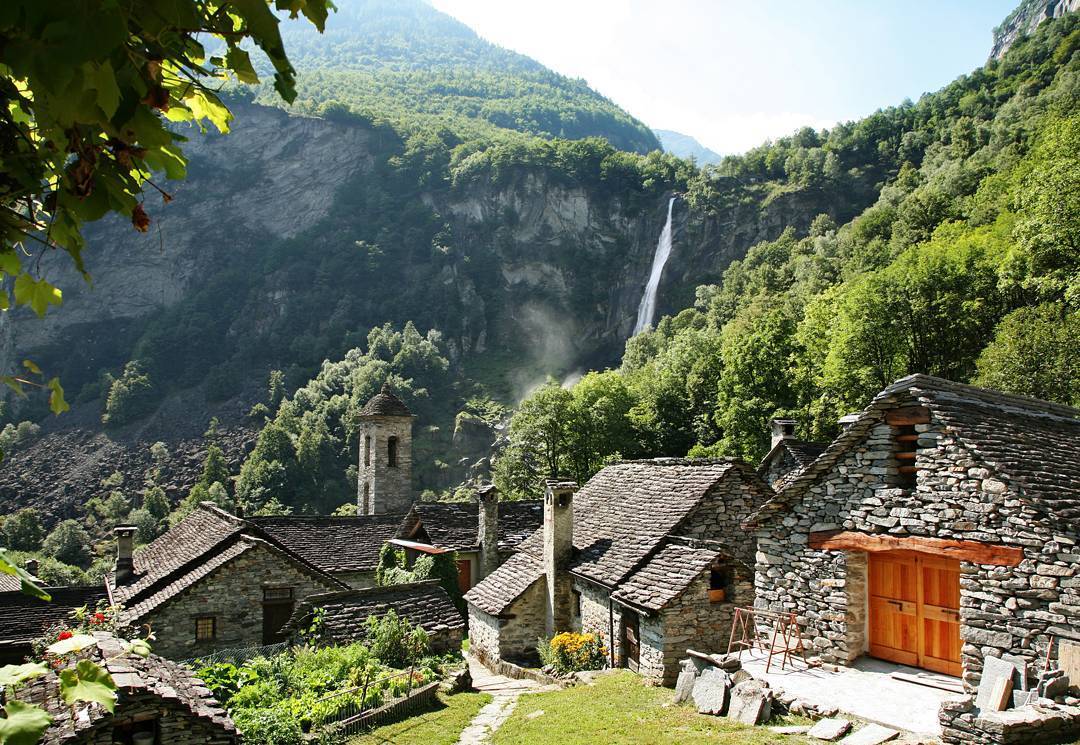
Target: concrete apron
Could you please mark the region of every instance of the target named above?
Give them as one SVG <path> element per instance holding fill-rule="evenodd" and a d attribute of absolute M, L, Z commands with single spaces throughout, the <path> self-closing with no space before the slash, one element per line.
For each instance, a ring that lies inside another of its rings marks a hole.
<path fill-rule="evenodd" d="M 834 707 L 843 713 L 903 731 L 925 736 L 940 737 L 938 714 L 942 701 L 962 699 L 965 695 L 901 680 L 890 677 L 892 672 L 904 672 L 915 675 L 926 674 L 926 671 L 868 658 L 859 658 L 853 667 L 841 668 L 836 672 L 822 668 L 809 668 L 800 660 L 795 660 L 784 669 L 780 669 L 779 658 L 775 658 L 769 672 L 765 674 L 766 660 L 764 654 L 756 651 L 742 653 L 743 668 L 755 677 L 767 680 L 773 688 L 782 688 L 786 694 L 820 707 Z M 935 676 L 943 679 L 952 680 L 943 676 Z"/>

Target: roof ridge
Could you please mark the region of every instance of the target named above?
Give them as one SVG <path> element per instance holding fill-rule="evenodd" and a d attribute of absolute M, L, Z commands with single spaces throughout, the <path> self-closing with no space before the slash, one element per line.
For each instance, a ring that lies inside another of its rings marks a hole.
<path fill-rule="evenodd" d="M 958 395 L 965 393 L 970 397 L 965 399 L 991 406 L 998 402 L 1043 415 L 1050 415 L 1068 419 L 1080 419 L 1080 409 L 1067 405 L 1035 397 L 996 390 L 920 373 L 906 376 L 895 381 L 876 395 L 871 403 L 884 396 L 907 390 L 926 388 Z"/>
<path fill-rule="evenodd" d="M 737 465 L 743 462 L 737 458 L 705 458 L 683 457 L 657 457 L 653 458 L 631 459 L 622 459 L 609 463 L 605 467 L 621 465 L 645 465 L 668 466 L 688 466 Z"/>

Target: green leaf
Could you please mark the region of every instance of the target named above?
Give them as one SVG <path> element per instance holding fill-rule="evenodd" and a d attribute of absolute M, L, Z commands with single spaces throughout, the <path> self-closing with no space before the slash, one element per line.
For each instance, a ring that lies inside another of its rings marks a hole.
<path fill-rule="evenodd" d="M 37 315 L 44 316 L 49 305 L 60 305 L 62 301 L 62 292 L 44 279 L 35 280 L 30 274 L 22 273 L 17 276 L 14 288 L 16 302 L 20 305 L 30 305 Z"/>
<path fill-rule="evenodd" d="M 44 674 L 48 672 L 48 667 L 41 663 L 26 663 L 19 665 L 6 665 L 0 668 L 0 688 L 17 684 Z"/>
<path fill-rule="evenodd" d="M 58 641 L 48 646 L 46 650 L 51 654 L 59 656 L 80 651 L 95 644 L 96 640 L 93 636 L 85 634 L 76 634 L 66 639 Z"/>
<path fill-rule="evenodd" d="M 151 652 L 150 644 L 144 639 L 135 639 L 130 642 L 128 646 L 128 651 L 140 657 L 147 658 Z"/>
<path fill-rule="evenodd" d="M 79 660 L 75 669 L 65 669 L 60 672 L 60 692 L 65 702 L 70 705 L 80 701 L 98 703 L 111 714 L 114 710 L 116 699 L 116 684 L 104 668 L 90 660 Z"/>
<path fill-rule="evenodd" d="M 228 50 L 226 57 L 226 64 L 236 75 L 241 82 L 248 84 L 259 84 L 259 79 L 251 63 L 249 54 L 244 50 L 238 47 L 233 47 Z"/>
<path fill-rule="evenodd" d="M 50 409 L 55 416 L 70 410 L 70 406 L 66 401 L 64 395 L 64 391 L 58 378 L 54 377 L 46 384 L 50 391 L 49 398 L 49 403 Z"/>
<path fill-rule="evenodd" d="M 21 261 L 17 252 L 13 250 L 0 252 L 0 271 L 7 274 L 14 276 L 19 273 L 21 265 Z"/>
<path fill-rule="evenodd" d="M 28 370 L 33 373 L 40 375 L 42 370 L 34 363 L 28 359 L 23 361 L 23 366 Z"/>
<path fill-rule="evenodd" d="M 40 707 L 17 700 L 10 700 L 4 705 L 5 718 L 0 719 L 0 745 L 36 745 L 40 740 L 43 734 L 52 722 L 52 718 Z"/>
<path fill-rule="evenodd" d="M 97 93 L 97 102 L 107 119 L 111 119 L 115 113 L 119 104 L 121 95 L 112 66 L 107 59 L 93 71 L 92 76 L 88 76 L 88 80 Z"/>
<path fill-rule="evenodd" d="M 51 596 L 37 585 L 38 580 L 27 572 L 7 559 L 6 554 L 6 549 L 0 549 L 0 572 L 17 577 L 21 583 L 21 593 L 32 596 L 45 601 L 51 601 Z"/>

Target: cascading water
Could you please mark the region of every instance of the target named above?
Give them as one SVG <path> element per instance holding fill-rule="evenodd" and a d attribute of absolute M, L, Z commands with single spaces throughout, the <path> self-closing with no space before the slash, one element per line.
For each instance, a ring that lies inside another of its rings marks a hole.
<path fill-rule="evenodd" d="M 660 279 L 665 265 L 670 255 L 672 247 L 672 212 L 676 198 L 672 197 L 669 201 L 667 219 L 659 238 L 651 269 L 650 275 L 640 302 L 633 334 L 636 335 L 652 325 L 656 309 L 657 296 Z"/>

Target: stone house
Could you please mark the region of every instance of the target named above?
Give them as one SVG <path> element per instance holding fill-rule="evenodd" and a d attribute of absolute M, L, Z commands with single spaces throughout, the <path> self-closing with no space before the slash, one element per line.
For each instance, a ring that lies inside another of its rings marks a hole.
<path fill-rule="evenodd" d="M 572 482 L 548 481 L 544 502 L 543 528 L 521 543 L 517 553 L 465 595 L 469 611 L 470 649 L 484 662 L 533 660 L 538 639 L 567 629 L 596 633 L 608 650 L 610 665 L 630 668 L 655 682 L 672 683 L 688 647 L 718 649 L 726 646 L 735 606 L 752 602 L 754 540 L 740 525 L 774 494 L 749 465 L 730 461 L 675 459 L 622 462 L 602 469 L 579 492 Z"/>
<path fill-rule="evenodd" d="M 332 644 L 344 644 L 364 640 L 367 635 L 367 620 L 370 616 L 383 617 L 391 610 L 398 616 L 422 628 L 428 635 L 433 653 L 438 654 L 460 650 L 465 630 L 465 620 L 446 591 L 434 580 L 420 582 L 318 594 L 307 597 L 298 606 L 282 633 L 301 636 L 313 623 L 316 609 L 321 609 L 320 641 Z"/>
<path fill-rule="evenodd" d="M 43 707 L 53 719 L 40 741 L 42 745 L 110 745 L 114 743 L 150 742 L 156 745 L 233 745 L 240 742 L 240 737 L 227 712 L 221 707 L 201 681 L 187 668 L 151 653 L 147 658 L 125 652 L 121 641 L 108 634 L 95 633 L 96 645 L 80 653 L 79 658 L 91 659 L 108 670 L 117 687 L 117 699 L 114 711 L 111 715 L 98 704 L 77 703 L 74 707 L 66 704 L 61 697 L 59 687 L 59 671 L 51 671 L 18 687 L 14 694 L 17 699 Z"/>
<path fill-rule="evenodd" d="M 845 666 L 864 654 L 962 678 L 969 691 L 978 685 L 986 656 L 1014 655 L 1039 665 L 1056 655 L 1054 640 L 1080 640 L 1080 423 L 1078 410 L 1053 403 L 991 391 L 918 374 L 899 380 L 879 393 L 824 452 L 746 523 L 756 534 L 756 606 L 795 614 L 814 655 Z"/>
<path fill-rule="evenodd" d="M 291 616 L 296 600 L 316 593 L 346 589 L 347 585 L 283 546 L 245 520 L 227 513 L 210 503 L 204 503 L 176 526 L 137 552 L 132 553 L 132 528 L 117 528 L 117 562 L 115 571 L 106 581 L 110 603 L 122 607 L 121 621 L 131 626 L 149 626 L 156 635 L 155 652 L 173 659 L 189 659 L 220 649 L 259 646 L 283 640 L 279 630 Z"/>

